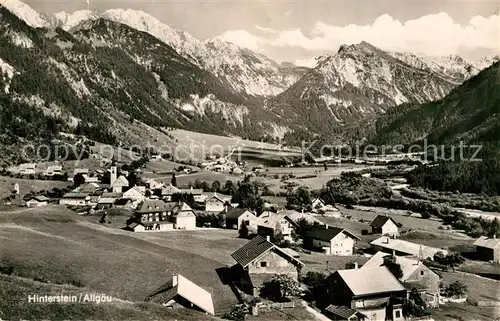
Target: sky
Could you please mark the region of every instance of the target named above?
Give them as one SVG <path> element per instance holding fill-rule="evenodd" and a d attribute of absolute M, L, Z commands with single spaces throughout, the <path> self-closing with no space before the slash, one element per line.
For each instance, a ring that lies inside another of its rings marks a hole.
<path fill-rule="evenodd" d="M 457 54 L 470 59 L 500 53 L 500 6 L 498 1 L 472 1 L 410 0 L 406 1 L 384 0 L 332 0 L 288 1 L 278 0 L 268 1 L 208 0 L 202 1 L 184 0 L 162 0 L 122 1 L 116 0 L 91 0 L 91 8 L 100 11 L 113 8 L 130 8 L 147 12 L 172 27 L 187 31 L 201 40 L 217 37 L 264 54 L 277 61 L 293 61 L 303 65 L 310 65 L 318 55 L 335 53 L 341 44 L 351 44 L 366 41 L 385 50 L 406 51 L 434 56 Z M 86 0 L 24 0 L 35 10 L 46 13 L 65 11 L 69 12 L 87 8 Z"/>

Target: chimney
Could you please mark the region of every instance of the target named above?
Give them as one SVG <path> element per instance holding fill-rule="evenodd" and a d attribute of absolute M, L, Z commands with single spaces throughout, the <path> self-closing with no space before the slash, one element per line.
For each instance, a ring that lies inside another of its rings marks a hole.
<path fill-rule="evenodd" d="M 270 237 L 268 234 L 266 237 L 267 242 L 270 242 Z"/>
<path fill-rule="evenodd" d="M 356 271 L 359 267 L 359 266 L 358 262 L 354 262 L 354 268 Z"/>
<path fill-rule="evenodd" d="M 178 285 L 178 276 L 177 274 L 173 274 L 172 279 L 172 284 L 174 287 Z"/>

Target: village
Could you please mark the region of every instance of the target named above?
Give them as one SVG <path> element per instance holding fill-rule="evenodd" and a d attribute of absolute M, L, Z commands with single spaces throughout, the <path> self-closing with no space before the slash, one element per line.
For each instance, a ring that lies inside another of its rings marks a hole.
<path fill-rule="evenodd" d="M 498 288 L 498 281 L 473 272 L 476 266 L 496 271 L 500 257 L 500 238 L 483 236 L 472 239 L 444 228 L 442 223 L 419 216 L 407 216 L 389 211 L 367 212 L 328 202 L 312 194 L 299 206 L 292 206 L 286 197 L 262 196 L 251 180 L 266 167 L 258 166 L 245 170 L 245 165 L 222 158 L 204 162 L 200 172 L 230 172 L 234 177 L 234 183 L 179 184 L 178 180 L 186 181 L 193 174 L 192 166 L 180 166 L 156 179 L 148 175 L 140 175 L 149 164 L 162 162 L 161 156 L 136 162 L 135 167 L 112 164 L 102 169 L 75 168 L 69 173 L 59 164 L 47 166 L 40 175 L 61 178 L 69 183 L 65 189 L 22 192 L 16 178 L 12 179 L 12 194 L 4 199 L 1 212 L 18 211 L 24 207 L 28 213 L 64 212 L 64 217 L 72 217 L 99 233 L 109 233 L 154 243 L 186 239 L 186 246 L 192 248 L 197 254 L 208 251 L 226 263 L 216 267 L 218 279 L 202 280 L 203 271 L 193 274 L 187 266 L 190 262 L 176 262 L 168 275 L 159 276 L 156 288 L 149 288 L 145 301 L 171 308 L 186 308 L 226 319 L 241 320 L 281 320 L 293 316 L 313 320 L 440 320 L 443 315 L 461 313 L 468 315 L 498 307 L 499 295 L 480 288 L 484 283 L 492 289 Z M 20 182 L 37 173 L 36 164 L 25 164 L 16 169 L 15 175 Z M 461 245 L 473 249 L 472 258 L 465 257 L 457 250 Z M 435 234 L 447 235 L 449 243 L 432 242 Z M 224 237 L 224 246 L 216 250 L 218 237 Z M 223 294 L 215 289 L 228 287 Z M 417 237 L 428 232 L 432 237 Z"/>

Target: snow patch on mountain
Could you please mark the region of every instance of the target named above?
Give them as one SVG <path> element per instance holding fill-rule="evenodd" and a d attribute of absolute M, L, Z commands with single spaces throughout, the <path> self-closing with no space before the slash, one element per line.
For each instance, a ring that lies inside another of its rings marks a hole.
<path fill-rule="evenodd" d="M 0 75 L 4 81 L 5 82 L 4 91 L 7 95 L 10 91 L 10 82 L 11 80 L 14 76 L 16 72 L 15 68 L 0 58 Z"/>
<path fill-rule="evenodd" d="M 95 12 L 90 10 L 80 10 L 72 13 L 68 13 L 63 11 L 54 14 L 54 20 L 53 24 L 67 31 L 85 21 L 94 20 L 99 19 L 99 15 Z"/>
<path fill-rule="evenodd" d="M 5 7 L 11 12 L 29 25 L 36 28 L 47 27 L 47 21 L 39 13 L 34 10 L 28 5 L 18 0 L 7 0 L 0 4 Z"/>

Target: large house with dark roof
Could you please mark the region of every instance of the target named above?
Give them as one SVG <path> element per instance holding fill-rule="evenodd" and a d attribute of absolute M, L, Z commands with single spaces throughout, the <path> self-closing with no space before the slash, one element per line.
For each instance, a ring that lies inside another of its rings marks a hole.
<path fill-rule="evenodd" d="M 273 276 L 280 274 L 286 274 L 298 281 L 300 271 L 304 264 L 297 258 L 290 254 L 286 251 L 270 242 L 269 238 L 258 235 L 230 255 L 237 263 L 237 268 L 239 268 L 241 277 L 235 283 L 239 285 L 242 290 L 254 296 L 258 296 L 260 289 L 264 283 L 272 279 Z"/>
<path fill-rule="evenodd" d="M 173 210 L 177 203 L 167 203 L 161 200 L 147 199 L 136 210 L 134 216 L 127 221 L 128 228 L 138 232 L 141 231 L 159 231 L 172 230 L 174 227 L 170 219 Z"/>
<path fill-rule="evenodd" d="M 325 306 L 332 304 L 338 306 L 343 306 L 361 313 L 369 321 L 389 320 L 398 321 L 403 321 L 402 304 L 406 298 L 407 292 L 403 286 L 386 267 L 380 267 L 361 269 L 339 270 L 325 279 L 325 296 L 323 304 Z"/>
<path fill-rule="evenodd" d="M 391 236 L 398 236 L 399 234 L 398 230 L 398 226 L 397 224 L 391 217 L 382 215 L 378 215 L 372 222 L 370 225 L 372 229 L 372 233 L 375 234 L 379 234 Z"/>
<path fill-rule="evenodd" d="M 344 256 L 353 255 L 356 242 L 360 239 L 352 233 L 342 228 L 334 227 L 330 227 L 327 225 L 324 227 L 317 228 L 307 233 L 304 239 L 304 246 L 310 249 L 320 249 L 328 255 L 333 255 Z"/>

